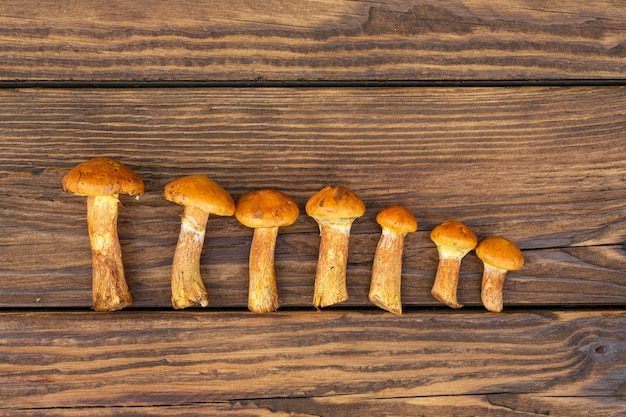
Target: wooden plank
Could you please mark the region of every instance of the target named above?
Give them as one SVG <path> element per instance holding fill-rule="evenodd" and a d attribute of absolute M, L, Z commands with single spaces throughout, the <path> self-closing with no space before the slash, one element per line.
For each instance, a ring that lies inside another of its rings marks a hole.
<path fill-rule="evenodd" d="M 93 90 L 33 89 L 0 91 L 0 228 L 4 232 L 0 249 L 0 307 L 89 307 L 91 303 L 91 258 L 85 222 L 86 200 L 62 191 L 61 178 L 75 164 L 97 155 L 116 157 L 138 171 L 146 183 L 146 194 L 139 200 L 124 198 L 120 211 L 119 228 L 129 284 L 137 307 L 170 307 L 169 272 L 180 225 L 181 208 L 161 198 L 162 187 L 173 178 L 197 172 L 211 176 L 236 198 L 248 191 L 268 187 L 284 191 L 297 201 L 302 212 L 295 224 L 280 230 L 276 251 L 277 273 L 283 306 L 310 308 L 319 241 L 317 224 L 303 212 L 307 198 L 328 183 L 340 183 L 355 190 L 366 201 L 367 213 L 353 224 L 348 273 L 350 298 L 345 306 L 366 306 L 372 260 L 380 232 L 374 215 L 390 204 L 404 204 L 413 211 L 421 225 L 418 232 L 406 236 L 403 297 L 406 306 L 439 305 L 430 295 L 438 254 L 428 235 L 433 226 L 451 218 L 468 223 L 480 238 L 501 234 L 520 244 L 527 259 L 523 270 L 509 273 L 505 286 L 505 305 L 623 305 L 626 301 L 626 230 L 625 167 L 626 88 L 536 88 L 302 89 L 115 89 Z M 245 307 L 247 299 L 247 260 L 252 231 L 231 218 L 211 217 L 202 258 L 202 273 L 214 307 Z M 472 252 L 463 262 L 459 298 L 466 305 L 480 305 L 479 293 L 482 264 Z"/>
<path fill-rule="evenodd" d="M 255 405 L 265 405 L 274 410 L 296 410 L 302 412 L 295 415 L 312 416 L 330 415 L 347 417 L 358 414 L 364 415 L 387 415 L 440 416 L 444 415 L 461 416 L 527 416 L 545 415 L 566 417 L 590 414 L 619 417 L 624 414 L 625 405 L 623 399 L 588 397 L 577 398 L 567 397 L 561 398 L 548 396 L 544 398 L 540 393 L 526 394 L 515 394 L 506 393 L 500 394 L 457 396 L 430 396 L 413 398 L 381 399 L 367 399 L 351 396 L 327 397 L 312 399 L 281 399 L 274 401 L 255 401 Z"/>
<path fill-rule="evenodd" d="M 255 315 L 251 313 L 169 312 L 69 313 L 4 313 L 0 325 L 1 384 L 0 407 L 4 411 L 56 408 L 57 415 L 65 415 L 60 408 L 133 407 L 207 405 L 211 408 L 243 405 L 253 415 L 252 407 L 299 415 L 346 415 L 370 407 L 382 413 L 388 405 L 394 415 L 415 415 L 423 407 L 424 416 L 453 410 L 491 415 L 506 411 L 563 415 L 573 404 L 615 415 L 626 406 L 626 342 L 621 337 L 626 329 L 625 311 L 545 311 L 496 314 L 477 312 L 416 312 L 398 317 L 380 313 L 334 312 L 327 311 Z M 570 400 L 570 407 L 559 409 Z"/>
<path fill-rule="evenodd" d="M 176 406 L 90 407 L 71 408 L 17 409 L 0 410 L 0 416 L 17 417 L 26 416 L 65 417 L 91 416 L 95 413 L 103 417 L 124 415 L 129 417 L 160 416 L 217 415 L 245 417 L 318 417 L 330 413 L 334 416 L 353 416 L 357 411 L 365 415 L 410 415 L 423 417 L 448 415 L 461 416 L 472 416 L 478 413 L 482 416 L 534 416 L 548 413 L 552 416 L 568 417 L 592 413 L 608 417 L 622 417 L 624 409 L 623 399 L 603 398 L 541 397 L 535 394 L 492 394 L 494 395 L 440 396 L 382 399 L 369 399 L 356 395 L 329 397 L 255 400 L 240 400 L 218 403 L 187 404 Z M 509 403 L 499 403 L 503 398 L 509 399 Z"/>
<path fill-rule="evenodd" d="M 623 79 L 626 71 L 625 27 L 626 6 L 623 2 L 598 1 L 591 4 L 570 0 L 560 1 L 547 7 L 531 0 L 519 2 L 468 0 L 454 2 L 381 0 L 376 2 L 323 0 L 267 1 L 260 5 L 239 0 L 217 1 L 202 0 L 169 2 L 119 0 L 106 3 L 82 0 L 31 3 L 22 1 L 6 0 L 0 6 L 0 81 L 59 81 L 258 80 L 298 81 L 303 80 L 381 80 L 526 80 Z"/>
<path fill-rule="evenodd" d="M 259 406 L 248 401 L 234 401 L 221 403 L 207 403 L 199 405 L 191 404 L 176 406 L 168 406 L 164 405 L 145 407 L 89 407 L 53 409 L 16 409 L 0 410 L 0 416 L 8 416 L 15 417 L 26 416 L 65 417 L 92 416 L 96 414 L 103 417 L 120 416 L 136 417 L 145 416 L 169 416 L 212 415 L 243 417 L 306 417 L 312 414 L 275 412 L 268 408 Z"/>

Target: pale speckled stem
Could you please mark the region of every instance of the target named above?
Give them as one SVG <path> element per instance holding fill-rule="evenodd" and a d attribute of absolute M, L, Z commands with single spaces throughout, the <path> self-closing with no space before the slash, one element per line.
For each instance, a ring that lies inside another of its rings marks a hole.
<path fill-rule="evenodd" d="M 88 196 L 87 218 L 92 254 L 92 283 L 93 311 L 113 311 L 122 309 L 132 303 L 132 298 L 125 278 L 121 247 L 119 242 L 117 229 L 118 207 L 119 200 L 117 195 L 110 196 Z"/>
<path fill-rule="evenodd" d="M 171 299 L 174 309 L 180 309 L 198 305 L 204 307 L 208 306 L 208 294 L 200 274 L 200 261 L 205 235 L 205 231 L 209 214 L 201 210 L 190 207 L 185 207 L 181 220 L 181 227 L 178 241 L 173 258 L 171 281 Z"/>
<path fill-rule="evenodd" d="M 484 264 L 484 270 L 482 279 L 481 298 L 483 304 L 488 311 L 495 312 L 501 312 L 503 309 L 503 289 L 505 278 L 507 271 L 503 269 L 496 268 L 488 264 Z"/>
<path fill-rule="evenodd" d="M 387 229 L 383 229 L 382 234 L 379 240 L 375 254 L 372 270 L 370 289 L 368 299 L 375 305 L 394 314 L 398 315 L 402 315 L 401 290 L 402 260 L 405 234 L 391 232 Z"/>
<path fill-rule="evenodd" d="M 470 252 L 473 248 L 461 247 L 437 243 L 437 247 L 439 255 L 439 262 L 434 283 L 431 292 L 432 296 L 441 302 L 453 308 L 460 308 L 464 306 L 457 301 L 457 291 L 461 261 L 466 254 Z"/>
<path fill-rule="evenodd" d="M 319 225 L 321 237 L 317 268 L 314 287 L 313 305 L 318 308 L 328 306 L 342 302 L 348 299 L 347 284 L 346 279 L 347 261 L 350 231 L 353 219 L 346 219 L 342 221 L 324 222 L 326 221 L 317 219 Z"/>
<path fill-rule="evenodd" d="M 256 228 L 253 236 L 250 253 L 249 262 L 249 278 L 248 309 L 253 312 L 258 313 L 267 313 L 277 310 L 279 306 L 279 302 L 274 263 L 274 254 L 277 235 L 278 231 L 278 227 L 271 227 L 267 228 Z"/>
<path fill-rule="evenodd" d="M 431 292 L 432 296 L 441 302 L 453 308 L 460 308 L 464 306 L 457 301 L 457 290 L 460 267 L 460 259 L 451 257 L 440 257 L 438 267 L 434 283 Z"/>

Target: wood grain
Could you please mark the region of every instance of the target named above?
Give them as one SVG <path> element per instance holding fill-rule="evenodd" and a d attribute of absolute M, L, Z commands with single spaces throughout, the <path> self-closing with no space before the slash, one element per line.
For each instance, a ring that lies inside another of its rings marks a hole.
<path fill-rule="evenodd" d="M 280 89 L 116 89 L 93 90 L 33 89 L 0 91 L 0 229 L 4 231 L 0 251 L 0 305 L 6 307 L 90 307 L 91 259 L 85 220 L 86 199 L 62 192 L 61 178 L 74 165 L 97 154 L 117 158 L 136 170 L 147 185 L 142 199 L 123 198 L 118 227 L 135 307 L 169 307 L 169 271 L 180 225 L 181 207 L 160 197 L 164 184 L 179 176 L 200 172 L 213 178 L 236 198 L 257 188 L 274 188 L 293 196 L 302 212 L 295 224 L 280 230 L 276 250 L 276 265 L 282 306 L 310 308 L 319 240 L 318 227 L 302 210 L 308 198 L 326 184 L 339 183 L 356 191 L 365 202 L 368 212 L 353 225 L 348 263 L 349 306 L 366 306 L 371 265 L 380 230 L 374 219 L 377 212 L 388 205 L 403 204 L 413 211 L 419 222 L 419 231 L 406 236 L 404 264 L 403 299 L 407 306 L 438 305 L 429 293 L 437 263 L 437 251 L 427 235 L 434 226 L 450 218 L 466 222 L 480 238 L 499 234 L 519 243 L 527 260 L 524 269 L 509 273 L 505 286 L 505 305 L 618 305 L 626 302 L 626 198 L 625 88 Z M 247 300 L 247 264 L 252 232 L 232 218 L 210 217 L 202 260 L 202 273 L 214 307 L 245 307 Z M 479 305 L 481 262 L 471 253 L 464 259 L 458 300 L 467 305 Z"/>
<path fill-rule="evenodd" d="M 609 0 L 587 3 L 568 0 L 548 5 L 534 1 L 338 1 L 332 0 L 250 1 L 62 0 L 38 3 L 10 0 L 0 2 L 0 416 L 149 416 L 216 415 L 248 417 L 388 415 L 411 416 L 533 416 L 624 415 L 626 410 L 626 223 L 626 3 Z M 280 229 L 276 249 L 276 269 L 282 306 L 278 313 L 259 315 L 247 312 L 248 253 L 253 232 L 232 218 L 210 217 L 201 263 L 210 298 L 209 308 L 171 311 L 169 277 L 182 208 L 160 197 L 164 185 L 176 177 L 197 173 L 211 176 L 236 198 L 258 188 L 274 188 L 293 196 L 302 212 L 295 224 Z M 61 177 L 75 165 L 96 155 L 117 158 L 139 172 L 147 187 L 142 199 L 121 198 L 119 232 L 134 306 L 118 313 L 91 313 L 91 265 L 85 199 L 62 192 Z M 503 314 L 487 313 L 480 304 L 481 263 L 472 252 L 463 260 L 458 300 L 468 307 L 453 311 L 429 296 L 438 257 L 428 232 L 449 218 L 466 222 L 481 239 L 499 234 L 519 243 L 527 260 L 523 269 L 507 275 Z M 316 313 L 311 304 L 319 237 L 317 225 L 302 210 L 309 197 L 327 184 L 343 184 L 358 193 L 368 207 L 365 215 L 353 224 L 348 262 L 349 301 Z M 419 220 L 419 231 L 406 236 L 403 282 L 404 315 L 397 317 L 372 306 L 367 299 L 373 256 L 380 233 L 375 213 L 393 203 L 408 206 Z M 442 83 L 446 85 L 496 85 L 500 88 L 408 88 Z M 533 83 L 579 87 L 501 88 Z M 350 85 L 380 88 L 337 88 Z"/>
<path fill-rule="evenodd" d="M 29 2 L 6 0 L 0 6 L 0 81 L 208 81 L 265 81 L 374 80 L 534 80 L 623 79 L 626 68 L 625 32 L 626 6 L 623 2 L 599 1 L 589 4 L 568 0 L 547 6 L 534 1 L 502 2 L 467 0 L 453 2 L 384 0 L 375 2 L 323 0 L 265 1 L 262 5 L 240 0 L 216 1 L 202 0 L 169 2 L 120 0 L 108 2 L 85 0 L 39 2 L 34 8 Z"/>
<path fill-rule="evenodd" d="M 55 408 L 31 409 L 0 409 L 0 416 L 20 417 L 25 416 L 66 417 L 89 416 L 96 415 L 106 417 L 173 416 L 212 415 L 231 417 L 306 417 L 312 415 L 305 413 L 294 413 L 274 412 L 271 408 L 259 406 L 248 401 L 231 401 L 227 402 L 206 403 L 202 404 L 185 404 L 177 406 L 166 406 L 168 405 L 133 407 L 120 407 L 116 406 L 104 407 Z"/>
<path fill-rule="evenodd" d="M 177 415 L 176 407 L 236 410 L 241 408 L 242 415 L 267 415 L 267 410 L 288 415 L 354 415 L 355 411 L 373 410 L 377 414 L 412 415 L 443 415 L 455 410 L 460 414 L 501 415 L 505 410 L 523 415 L 534 413 L 564 415 L 581 404 L 587 410 L 602 410 L 608 415 L 619 415 L 626 405 L 624 391 L 626 380 L 626 344 L 621 336 L 626 330 L 626 316 L 623 311 L 533 312 L 503 314 L 443 312 L 415 312 L 398 317 L 386 313 L 326 312 L 318 313 L 296 312 L 261 316 L 248 313 L 171 312 L 65 313 L 4 313 L 0 325 L 1 388 L 0 409 L 7 415 L 15 409 L 54 409 L 50 415 L 76 415 L 82 406 L 93 412 L 112 405 L 135 414 L 164 405 L 163 415 Z"/>

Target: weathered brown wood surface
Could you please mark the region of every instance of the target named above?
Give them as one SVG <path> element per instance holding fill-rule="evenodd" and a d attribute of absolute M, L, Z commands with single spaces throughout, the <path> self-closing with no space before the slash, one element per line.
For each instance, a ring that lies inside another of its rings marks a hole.
<path fill-rule="evenodd" d="M 441 312 L 435 313 L 412 312 L 399 318 L 379 313 L 336 312 L 326 311 L 319 313 L 299 312 L 256 315 L 251 313 L 123 312 L 113 314 L 53 313 L 4 313 L 0 326 L 4 336 L 0 342 L 1 371 L 0 412 L 9 415 L 15 410 L 69 407 L 84 415 L 96 412 L 105 415 L 145 415 L 159 404 L 158 415 L 179 415 L 179 408 L 203 414 L 224 409 L 235 415 L 333 415 L 499 415 L 508 412 L 518 415 L 575 415 L 587 406 L 603 415 L 616 417 L 624 410 L 626 365 L 624 361 L 626 321 L 624 311 L 575 312 L 541 311 L 501 314 Z M 49 415 L 73 415 L 59 410 Z M 103 408 L 116 403 L 117 411 Z"/>
<path fill-rule="evenodd" d="M 266 1 L 262 2 L 190 0 L 180 1 L 113 1 L 73 0 L 32 2 L 7 0 L 0 5 L 0 81 L 103 80 L 169 81 L 174 80 L 214 81 L 267 80 L 503 80 L 622 79 L 626 70 L 626 3 L 618 1 L 583 2 L 570 0 L 554 2 L 520 1 L 514 2 L 477 0 L 449 1 L 290 1 Z"/>
<path fill-rule="evenodd" d="M 0 416 L 134 416 L 145 415 L 312 416 L 390 415 L 397 416 L 501 415 L 620 416 L 626 414 L 626 130 L 626 3 L 617 1 L 584 2 L 488 1 L 176 1 L 72 1 L 36 2 L 7 0 L 0 3 L 0 119 Z M 281 229 L 275 251 L 281 308 L 276 314 L 256 315 L 246 311 L 248 253 L 253 232 L 232 218 L 210 217 L 201 262 L 211 301 L 208 309 L 171 310 L 168 278 L 183 209 L 161 198 L 162 187 L 177 176 L 199 173 L 210 175 L 237 198 L 247 191 L 270 186 L 291 195 L 302 209 L 296 224 Z M 117 158 L 136 170 L 147 184 L 141 199 L 121 198 L 119 229 L 128 281 L 135 301 L 125 312 L 91 312 L 91 266 L 85 199 L 62 192 L 60 179 L 74 165 L 97 154 Z M 479 302 L 481 263 L 472 252 L 463 260 L 459 296 L 465 308 L 453 311 L 430 297 L 438 253 L 427 235 L 434 226 L 447 219 L 464 220 L 480 238 L 501 234 L 520 244 L 527 262 L 522 270 L 509 273 L 504 287 L 504 313 L 487 313 Z M 310 195 L 330 183 L 349 186 L 363 198 L 368 211 L 352 228 L 348 269 L 349 301 L 317 313 L 311 304 L 319 235 L 317 225 L 303 211 Z M 403 277 L 404 316 L 396 317 L 373 306 L 366 300 L 373 257 L 380 230 L 374 215 L 389 204 L 406 204 L 419 220 L 419 231 L 406 237 Z"/>
<path fill-rule="evenodd" d="M 138 200 L 123 198 L 119 225 L 130 287 L 137 307 L 170 307 L 169 274 L 183 209 L 161 197 L 164 184 L 184 174 L 202 173 L 215 179 L 236 198 L 246 192 L 270 186 L 293 196 L 302 210 L 295 225 L 281 229 L 276 256 L 280 295 L 284 306 L 310 306 L 319 241 L 317 224 L 303 212 L 307 199 L 326 184 L 337 183 L 353 188 L 367 204 L 366 215 L 354 222 L 348 273 L 351 297 L 347 305 L 370 305 L 366 298 L 374 252 L 381 232 L 374 215 L 387 205 L 403 204 L 413 211 L 420 224 L 419 231 L 406 237 L 404 302 L 408 305 L 439 305 L 429 294 L 437 264 L 437 250 L 427 235 L 435 225 L 451 218 L 465 222 L 482 238 L 501 234 L 518 243 L 527 257 L 526 267 L 507 276 L 505 301 L 507 305 L 622 304 L 626 303 L 626 262 L 623 245 L 626 235 L 625 163 L 626 157 L 626 115 L 620 110 L 626 107 L 626 88 L 598 88 L 428 89 L 315 89 L 9 90 L 0 92 L 0 140 L 4 170 L 0 183 L 3 192 L 1 225 L 5 233 L 2 258 L 0 304 L 6 307 L 90 307 L 91 259 L 85 217 L 86 199 L 63 192 L 60 179 L 74 164 L 99 154 L 118 158 L 137 170 L 146 183 L 146 194 Z M 210 217 L 201 268 L 214 307 L 245 307 L 247 300 L 247 263 L 252 231 L 233 218 Z M 478 305 L 482 263 L 472 253 L 463 262 L 460 298 L 467 305 Z"/>

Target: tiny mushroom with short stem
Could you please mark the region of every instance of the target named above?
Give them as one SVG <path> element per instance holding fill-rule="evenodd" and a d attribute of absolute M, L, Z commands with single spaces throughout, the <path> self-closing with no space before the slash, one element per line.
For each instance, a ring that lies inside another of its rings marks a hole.
<path fill-rule="evenodd" d="M 274 254 L 277 236 L 279 227 L 288 226 L 295 222 L 299 214 L 298 206 L 293 199 L 278 191 L 266 189 L 245 193 L 237 202 L 235 217 L 244 225 L 254 229 L 249 258 L 249 276 L 248 309 L 256 313 L 266 313 L 278 310 L 279 302 L 274 263 Z"/>
<path fill-rule="evenodd" d="M 310 198 L 306 205 L 306 213 L 318 223 L 321 237 L 314 287 L 313 305 L 318 308 L 327 306 L 342 302 L 348 299 L 346 278 L 347 262 L 350 232 L 353 221 L 365 213 L 365 206 L 361 199 L 352 191 L 345 187 L 339 186 L 327 186 Z"/>
<path fill-rule="evenodd" d="M 375 218 L 382 228 L 382 233 L 377 246 L 373 263 L 369 295 L 369 300 L 375 305 L 396 315 L 402 315 L 401 290 L 402 258 L 406 233 L 417 231 L 418 223 L 413 215 L 407 208 L 400 206 L 391 206 L 380 211 Z"/>
<path fill-rule="evenodd" d="M 436 244 L 439 255 L 439 262 L 434 283 L 431 292 L 432 296 L 441 302 L 453 308 L 459 308 L 463 306 L 457 300 L 457 290 L 461 260 L 469 252 L 476 247 L 478 241 L 476 236 L 470 228 L 461 222 L 455 221 L 447 221 L 437 226 L 431 231 L 430 238 Z"/>
<path fill-rule="evenodd" d="M 505 277 L 508 271 L 520 269 L 524 263 L 524 259 L 522 253 L 516 244 L 505 238 L 499 237 L 490 237 L 480 242 L 475 250 L 478 257 L 483 261 L 484 269 L 482 280 L 481 299 L 483 304 L 488 311 L 495 312 L 501 312 L 503 308 L 503 302 L 502 293 Z"/>
<path fill-rule="evenodd" d="M 144 184 L 140 177 L 128 167 L 117 161 L 109 158 L 97 157 L 79 164 L 65 175 L 62 181 L 63 189 L 78 195 L 87 196 L 87 218 L 92 254 L 92 283 L 93 311 L 113 311 L 122 309 L 132 303 L 132 298 L 126 281 L 122 259 L 122 251 L 119 241 L 117 227 L 119 194 L 140 195 L 144 193 Z"/>
<path fill-rule="evenodd" d="M 209 214 L 224 216 L 233 216 L 235 211 L 235 204 L 230 194 L 214 181 L 202 175 L 191 175 L 173 180 L 164 187 L 163 197 L 168 200 L 184 206 L 184 210 L 182 215 L 180 232 L 172 263 L 171 290 L 171 299 L 174 309 L 183 309 L 187 307 L 199 305 L 205 308 L 208 304 L 208 294 L 200 274 L 200 261 Z"/>

